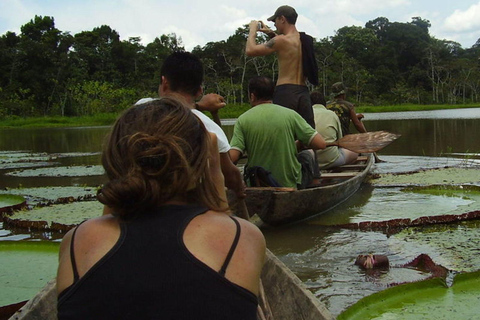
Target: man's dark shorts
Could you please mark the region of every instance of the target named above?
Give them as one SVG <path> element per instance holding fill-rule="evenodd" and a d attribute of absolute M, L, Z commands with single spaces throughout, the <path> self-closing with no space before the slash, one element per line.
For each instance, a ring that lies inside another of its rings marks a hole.
<path fill-rule="evenodd" d="M 296 111 L 298 113 L 315 129 L 315 124 L 312 105 L 311 102 L 308 87 L 300 85 L 288 84 L 283 84 L 275 87 L 273 98 L 273 103 L 283 106 Z"/>

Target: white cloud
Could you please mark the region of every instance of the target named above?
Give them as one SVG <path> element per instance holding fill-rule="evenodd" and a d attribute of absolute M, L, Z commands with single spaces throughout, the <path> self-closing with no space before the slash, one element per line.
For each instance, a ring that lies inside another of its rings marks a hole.
<path fill-rule="evenodd" d="M 236 29 L 254 20 L 264 21 L 275 12 L 276 8 L 290 2 L 283 0 L 273 0 L 269 2 L 260 2 L 252 0 L 205 0 L 201 1 L 181 0 L 67 0 L 51 0 L 47 1 L 31 0 L 0 0 L 0 33 L 3 34 L 7 31 L 19 31 L 21 26 L 37 15 L 46 15 L 55 17 L 56 27 L 62 31 L 69 31 L 73 34 L 83 31 L 91 30 L 102 25 L 108 25 L 119 33 L 122 39 L 137 36 L 141 36 L 143 45 L 149 43 L 156 37 L 173 32 L 181 38 L 186 49 L 190 50 L 197 45 L 203 46 L 208 42 L 225 40 L 234 33 Z M 298 0 L 294 3 L 290 3 L 297 11 L 299 15 L 297 26 L 300 31 L 304 31 L 318 39 L 333 36 L 338 29 L 345 26 L 364 26 L 367 21 L 380 17 L 385 17 L 392 21 L 409 22 L 414 15 L 432 21 L 431 35 L 443 40 L 444 36 L 456 41 L 464 41 L 467 31 L 472 33 L 479 29 L 480 19 L 474 19 L 480 16 L 480 2 L 471 6 L 471 0 L 416 0 L 324 0 L 320 2 L 312 0 Z M 471 40 L 467 39 L 467 44 L 472 45 Z M 273 28 L 272 23 L 267 24 Z"/>
<path fill-rule="evenodd" d="M 410 1 L 406 0 L 365 0 L 361 1 L 355 0 L 325 0 L 320 4 L 312 2 L 311 4 L 312 8 L 317 7 L 316 11 L 321 14 L 341 13 L 349 15 L 360 15 L 367 14 L 387 8 L 393 8 L 406 7 L 410 5 Z"/>
<path fill-rule="evenodd" d="M 25 5 L 22 0 L 0 0 L 0 20 L 3 25 L 10 25 L 15 27 L 2 30 L 2 34 L 8 31 L 16 32 L 20 32 L 20 27 L 34 18 L 34 15 L 27 5 Z"/>
<path fill-rule="evenodd" d="M 463 10 L 455 10 L 453 14 L 448 17 L 445 21 L 445 29 L 451 31 L 459 32 L 470 31 L 480 28 L 480 1 L 479 3 L 472 5 L 466 10 L 462 11 Z"/>
<path fill-rule="evenodd" d="M 245 10 L 244 9 L 240 9 L 233 7 L 228 6 L 226 5 L 222 5 L 221 8 L 222 13 L 222 17 L 224 17 L 232 20 L 245 18 L 247 15 Z"/>

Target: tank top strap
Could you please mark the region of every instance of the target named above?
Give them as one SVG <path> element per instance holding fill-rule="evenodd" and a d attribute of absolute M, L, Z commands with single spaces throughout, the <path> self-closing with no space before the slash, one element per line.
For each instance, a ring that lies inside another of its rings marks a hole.
<path fill-rule="evenodd" d="M 75 256 L 74 251 L 74 241 L 77 230 L 79 226 L 84 222 L 86 221 L 83 221 L 76 227 L 75 228 L 72 235 L 70 246 L 70 255 L 72 267 L 73 275 L 73 279 L 74 277 L 73 283 L 76 283 L 79 279 L 79 275 L 78 270 L 76 264 Z"/>
<path fill-rule="evenodd" d="M 225 276 L 226 270 L 238 244 L 241 232 L 241 229 L 240 224 L 235 218 L 231 217 L 230 218 L 235 222 L 236 226 L 236 234 L 234 240 L 225 260 L 219 272 L 220 276 Z"/>

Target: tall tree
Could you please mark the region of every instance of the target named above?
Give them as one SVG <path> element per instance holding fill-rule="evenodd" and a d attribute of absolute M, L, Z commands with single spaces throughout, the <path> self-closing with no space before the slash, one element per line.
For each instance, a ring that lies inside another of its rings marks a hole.
<path fill-rule="evenodd" d="M 50 109 L 53 105 L 58 86 L 65 74 L 64 70 L 65 64 L 62 64 L 65 60 L 72 42 L 71 36 L 67 33 L 63 33 L 56 28 L 53 17 L 48 17 L 36 16 L 30 22 L 22 26 L 19 45 L 18 49 L 21 60 L 17 73 L 17 75 L 24 89 L 28 89 L 41 113 L 45 115 L 49 114 Z"/>
<path fill-rule="evenodd" d="M 114 58 L 113 54 L 114 50 L 118 50 L 120 43 L 119 34 L 108 26 L 104 25 L 100 27 L 95 28 L 91 31 L 84 31 L 75 35 L 74 40 L 72 56 L 72 60 L 78 69 L 79 73 L 81 77 L 86 77 L 90 80 L 100 81 L 117 82 L 120 78 L 114 62 Z"/>

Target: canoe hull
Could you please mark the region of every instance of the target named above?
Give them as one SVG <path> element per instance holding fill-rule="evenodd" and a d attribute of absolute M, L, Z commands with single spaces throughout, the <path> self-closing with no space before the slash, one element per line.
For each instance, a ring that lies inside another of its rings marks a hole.
<path fill-rule="evenodd" d="M 294 319 L 311 320 L 334 320 L 333 316 L 319 300 L 309 291 L 306 288 L 299 278 L 267 249 L 267 258 L 262 273 L 262 281 L 269 306 L 272 312 L 274 320 L 290 320 Z"/>
<path fill-rule="evenodd" d="M 288 320 L 295 319 L 314 320 L 329 320 L 334 318 L 318 299 L 309 291 L 305 287 L 301 280 L 267 249 L 267 258 L 262 273 L 262 281 L 266 296 L 275 320 Z M 57 301 L 55 280 L 51 280 L 37 295 L 30 300 L 18 311 L 9 320 L 57 320 Z"/>
<path fill-rule="evenodd" d="M 365 158 L 364 165 L 356 169 L 341 172 L 341 178 L 331 179 L 335 174 L 327 173 L 322 180 L 330 179 L 330 183 L 326 185 L 318 187 L 293 191 L 280 191 L 273 188 L 247 188 L 247 196 L 245 200 L 250 216 L 257 214 L 263 222 L 269 225 L 274 226 L 291 223 L 309 218 L 318 215 L 327 211 L 346 200 L 358 190 L 365 179 L 373 163 L 373 156 L 370 155 Z"/>

